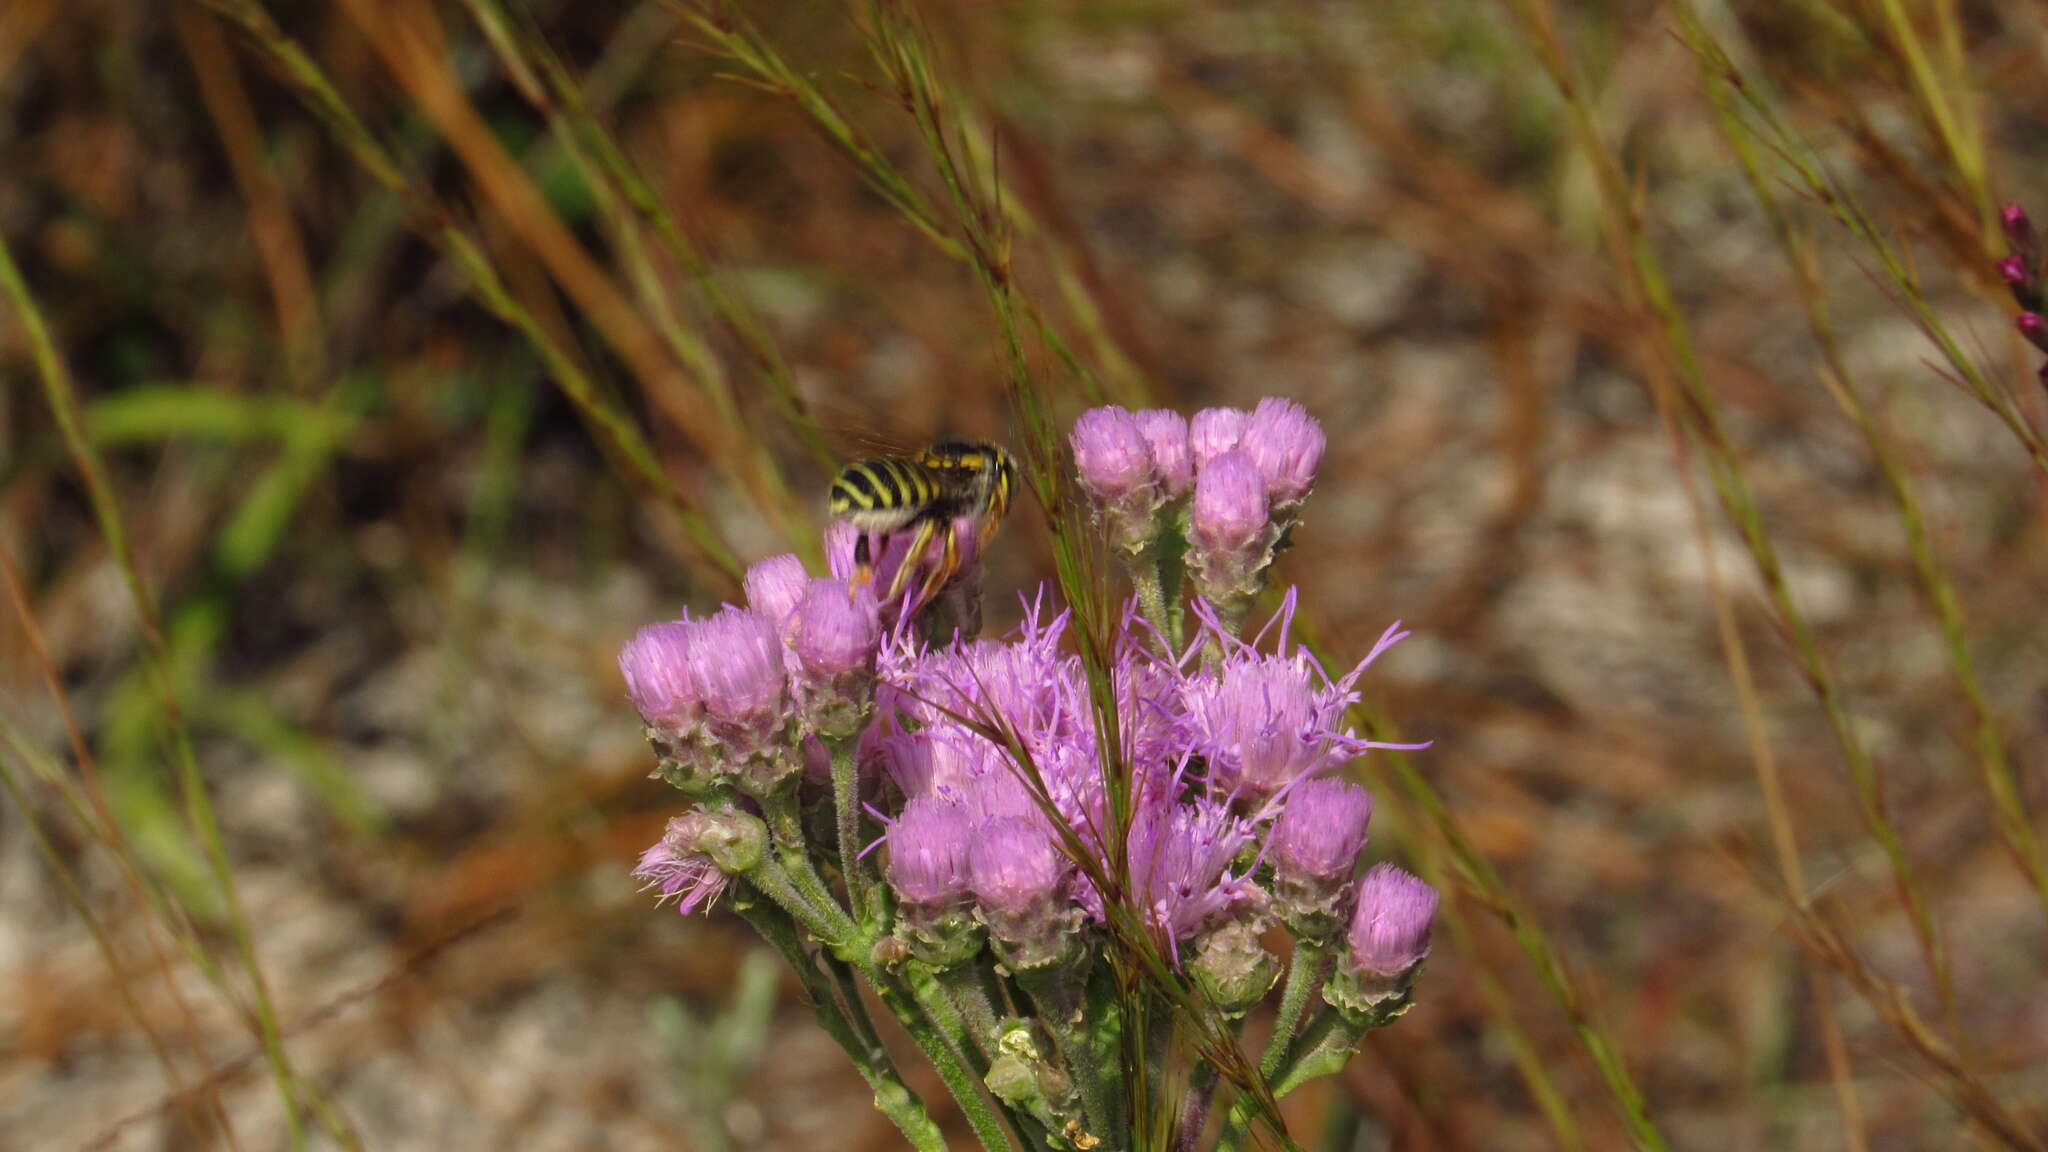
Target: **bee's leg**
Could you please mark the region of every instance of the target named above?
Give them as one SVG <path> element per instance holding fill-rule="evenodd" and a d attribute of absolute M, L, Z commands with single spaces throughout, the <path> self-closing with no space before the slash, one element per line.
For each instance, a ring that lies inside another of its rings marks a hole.
<path fill-rule="evenodd" d="M 869 535 L 865 530 L 857 534 L 853 554 L 854 566 L 849 585 L 849 600 L 856 598 L 860 589 L 872 584 L 875 578 Z"/>
<path fill-rule="evenodd" d="M 945 529 L 941 560 L 920 587 L 916 601 L 911 606 L 912 610 L 933 600 L 959 570 L 962 563 L 957 541 L 957 536 L 949 523 Z"/>
<path fill-rule="evenodd" d="M 880 598 L 882 604 L 893 601 L 902 594 L 917 566 L 928 549 L 938 525 L 935 519 L 925 518 L 917 521 L 914 535 L 910 545 L 893 576 L 886 594 Z"/>

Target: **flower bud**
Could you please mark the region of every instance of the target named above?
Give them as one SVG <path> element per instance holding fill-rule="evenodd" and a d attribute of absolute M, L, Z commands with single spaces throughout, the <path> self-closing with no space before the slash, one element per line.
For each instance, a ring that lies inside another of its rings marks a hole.
<path fill-rule="evenodd" d="M 2022 313 L 2016 318 L 2015 327 L 2028 341 L 2044 351 L 2048 351 L 2048 323 L 2039 312 L 2027 311 Z"/>
<path fill-rule="evenodd" d="M 669 822 L 668 835 L 685 849 L 705 855 L 720 869 L 729 874 L 743 874 L 759 866 L 769 834 L 761 818 L 726 804 L 716 809 L 697 809 Z"/>
<path fill-rule="evenodd" d="M 2021 205 L 2016 202 L 2008 202 L 2000 211 L 2001 228 L 2012 251 L 2019 254 L 2032 256 L 2036 248 L 2036 239 L 2027 214 Z"/>
<path fill-rule="evenodd" d="M 1267 843 L 1274 871 L 1275 904 L 1283 920 L 1303 939 L 1327 938 L 1340 919 L 1339 903 L 1346 892 L 1367 838 L 1366 832 L 1372 809 L 1372 798 L 1364 788 L 1332 777 L 1302 781 L 1286 796 Z"/>
<path fill-rule="evenodd" d="M 968 893 L 968 862 L 973 836 L 968 816 L 958 805 L 936 795 L 912 798 L 886 833 L 889 881 L 905 903 L 936 909 L 956 903 Z"/>
<path fill-rule="evenodd" d="M 703 709 L 691 681 L 690 622 L 674 621 L 644 626 L 621 650 L 617 659 L 631 700 L 648 726 L 677 730 L 692 727 Z"/>
<path fill-rule="evenodd" d="M 1082 486 L 1089 492 L 1112 545 L 1127 552 L 1136 553 L 1147 547 L 1156 531 L 1155 517 L 1167 497 L 1155 470 L 1150 445 L 1133 415 L 1119 406 L 1095 408 L 1083 414 L 1072 428 L 1071 443 Z"/>
<path fill-rule="evenodd" d="M 1076 927 L 1075 910 L 1064 905 L 1058 895 L 1071 866 L 1044 829 L 1021 816 L 1002 816 L 986 821 L 973 838 L 968 857 L 969 886 L 992 937 L 1004 947 L 1000 950 L 1007 963 L 1018 969 L 1042 966 L 1072 955 Z"/>
<path fill-rule="evenodd" d="M 1145 409 L 1134 414 L 1135 423 L 1148 444 L 1154 472 L 1169 498 L 1179 498 L 1188 492 L 1193 482 L 1194 466 L 1189 440 L 1188 420 L 1178 412 L 1170 409 Z"/>
<path fill-rule="evenodd" d="M 1419 878 L 1389 863 L 1370 868 L 1360 882 L 1357 903 L 1349 934 L 1349 964 L 1355 971 L 1396 978 L 1412 970 L 1428 954 L 1431 923 L 1439 902 L 1438 892 Z"/>
<path fill-rule="evenodd" d="M 761 795 L 797 771 L 792 726 L 793 712 L 785 668 L 783 644 L 774 626 L 766 618 L 747 610 L 729 606 L 698 624 L 691 636 L 691 683 L 710 718 L 709 733 L 726 767 L 736 775 L 743 789 Z"/>
<path fill-rule="evenodd" d="M 834 740 L 848 739 L 860 733 L 873 695 L 873 673 L 882 630 L 872 587 L 834 579 L 818 579 L 809 582 L 787 628 L 797 664 L 792 687 L 804 729 Z"/>
<path fill-rule="evenodd" d="M 1301 405 L 1286 399 L 1269 397 L 1260 401 L 1246 425 L 1239 448 L 1249 454 L 1258 467 L 1272 503 L 1288 512 L 1300 504 L 1311 490 L 1327 441 L 1319 424 Z"/>
<path fill-rule="evenodd" d="M 1189 522 L 1187 561 L 1197 592 L 1231 614 L 1240 614 L 1261 585 L 1278 535 L 1271 523 L 1265 483 L 1255 462 L 1247 453 L 1236 449 L 1213 458 L 1197 473 Z"/>
<path fill-rule="evenodd" d="M 769 622 L 780 632 L 787 626 L 810 579 L 799 557 L 792 553 L 770 557 L 749 567 L 744 579 L 744 588 L 748 607 Z"/>
<path fill-rule="evenodd" d="M 1438 894 L 1429 884 L 1393 865 L 1381 864 L 1369 869 L 1360 882 L 1346 950 L 1324 990 L 1324 999 L 1353 1022 L 1372 1027 L 1405 1010 L 1414 974 L 1428 951 L 1430 924 L 1438 904 Z"/>
<path fill-rule="evenodd" d="M 1238 448 L 1250 415 L 1242 409 L 1219 407 L 1201 410 L 1191 419 L 1189 435 L 1191 458 L 1198 473 L 1218 456 Z"/>
<path fill-rule="evenodd" d="M 1208 999 L 1228 1018 L 1238 1019 L 1264 999 L 1277 980 L 1281 964 L 1261 946 L 1258 926 L 1249 921 L 1235 921 L 1211 932 L 1197 945 L 1195 957 L 1186 968 Z"/>

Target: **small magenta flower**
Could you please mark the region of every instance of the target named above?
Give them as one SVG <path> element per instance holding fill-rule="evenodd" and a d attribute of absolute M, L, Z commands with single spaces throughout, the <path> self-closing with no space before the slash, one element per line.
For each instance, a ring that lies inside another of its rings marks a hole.
<path fill-rule="evenodd" d="M 1996 263 L 1997 270 L 2024 313 L 2041 312 L 2044 304 L 2041 256 L 2036 237 L 2026 213 L 2017 203 L 2009 203 L 2001 211 L 2000 220 L 2010 254 Z"/>
<path fill-rule="evenodd" d="M 1224 805 L 1204 800 L 1184 803 L 1170 801 L 1147 804 L 1134 815 L 1127 842 L 1131 898 L 1137 903 L 1149 928 L 1178 965 L 1182 945 L 1246 912 L 1263 911 L 1267 898 L 1262 889 L 1234 867 L 1240 853 L 1252 842 L 1251 826 Z"/>
<path fill-rule="evenodd" d="M 974 833 L 966 812 L 957 804 L 940 796 L 922 796 L 911 799 L 886 833 L 889 882 L 905 903 L 936 911 L 958 903 L 968 894 L 968 862 Z"/>
<path fill-rule="evenodd" d="M 706 854 L 687 845 L 694 835 L 694 826 L 687 816 L 670 820 L 662 839 L 642 853 L 632 875 L 657 891 L 661 900 L 675 899 L 679 913 L 687 915 L 714 905 L 728 885 L 728 875 Z"/>
<path fill-rule="evenodd" d="M 1350 967 L 1360 972 L 1390 978 L 1404 976 L 1424 959 L 1428 953 L 1431 924 L 1440 899 L 1435 889 L 1419 878 L 1391 864 L 1379 864 L 1368 871 L 1359 883 L 1358 898 L 1348 937 Z"/>
<path fill-rule="evenodd" d="M 1334 778 L 1305 780 L 1288 792 L 1267 840 L 1268 858 L 1273 866 L 1275 905 L 1283 920 L 1303 939 L 1322 939 L 1332 931 L 1341 918 L 1340 904 L 1347 893 L 1365 843 L 1373 804 L 1370 794 L 1362 787 Z"/>
<path fill-rule="evenodd" d="M 2030 256 L 2036 252 L 2036 238 L 2027 214 L 2018 202 L 2010 202 L 2002 207 L 2000 214 L 2001 227 L 2009 246 L 2014 253 Z"/>
<path fill-rule="evenodd" d="M 1248 420 L 1239 447 L 1256 462 L 1272 503 L 1283 512 L 1292 512 L 1310 493 L 1327 443 L 1320 424 L 1300 405 L 1287 399 L 1269 397 L 1260 401 Z"/>
<path fill-rule="evenodd" d="M 2043 351 L 2048 351 L 2048 323 L 2039 312 L 2024 311 L 2016 318 L 2015 327 L 2028 341 Z"/>
<path fill-rule="evenodd" d="M 749 567 L 744 579 L 744 589 L 748 607 L 781 630 L 787 625 L 811 579 L 799 557 L 792 553 L 770 557 Z"/>
<path fill-rule="evenodd" d="M 620 651 L 618 661 L 631 700 L 646 723 L 668 735 L 682 733 L 694 727 L 702 711 L 701 700 L 692 684 L 690 650 L 691 622 L 673 621 L 644 626 Z"/>
<path fill-rule="evenodd" d="M 1194 464 L 1189 438 L 1188 420 L 1178 412 L 1170 409 L 1145 409 L 1134 413 L 1135 424 L 1147 442 L 1155 475 L 1170 498 L 1179 498 L 1188 492 L 1193 482 Z"/>
<path fill-rule="evenodd" d="M 1218 456 L 1238 448 L 1251 414 L 1238 408 L 1218 407 L 1199 411 L 1190 422 L 1189 442 L 1192 460 L 1198 473 Z"/>

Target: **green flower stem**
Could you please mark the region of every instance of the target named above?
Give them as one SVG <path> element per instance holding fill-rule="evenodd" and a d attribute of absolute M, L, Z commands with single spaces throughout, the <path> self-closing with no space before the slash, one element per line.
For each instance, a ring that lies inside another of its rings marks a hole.
<path fill-rule="evenodd" d="M 932 973 L 946 998 L 962 1020 L 967 1038 L 986 1061 L 992 1058 L 1004 1013 L 998 1009 L 990 975 L 979 962 L 959 964 Z"/>
<path fill-rule="evenodd" d="M 900 1129 L 915 1152 L 948 1152 L 944 1135 L 919 1098 L 901 1080 L 878 1037 L 843 966 L 827 962 L 840 986 L 836 993 L 803 946 L 794 921 L 780 907 L 741 896 L 733 906 L 784 957 L 799 978 L 821 1026 L 842 1047 L 873 1092 L 875 1106 Z"/>
<path fill-rule="evenodd" d="M 781 790 L 761 801 L 781 867 L 796 890 L 816 913 L 820 928 L 816 935 L 838 952 L 857 948 L 864 935 L 818 873 L 807 852 L 801 821 L 792 790 Z"/>
<path fill-rule="evenodd" d="M 1141 609 L 1146 618 L 1170 647 L 1177 645 L 1178 637 L 1174 630 L 1170 608 L 1165 594 L 1160 562 L 1160 551 L 1155 541 L 1127 560 L 1127 568 L 1138 593 Z"/>
<path fill-rule="evenodd" d="M 1014 978 L 1037 1010 L 1037 1017 L 1051 1035 L 1080 1094 L 1084 1126 L 1105 1142 L 1104 1149 L 1115 1147 L 1117 1138 L 1126 1130 L 1122 1117 L 1120 1082 L 1115 1074 L 1121 1014 L 1112 992 L 1095 1005 L 1084 1000 L 1082 976 L 1068 966 L 1020 970 Z"/>
<path fill-rule="evenodd" d="M 839 864 L 847 890 L 848 903 L 856 920 L 864 924 L 872 924 L 877 918 L 868 905 L 868 881 L 859 858 L 859 779 L 854 739 L 834 742 L 831 751 L 831 759 Z"/>
<path fill-rule="evenodd" d="M 1272 1036 L 1262 1057 L 1258 1069 L 1261 1077 L 1270 1083 L 1292 1044 L 1314 987 L 1324 978 L 1329 954 L 1324 945 L 1303 942 L 1296 945 L 1286 978 Z"/>
<path fill-rule="evenodd" d="M 965 1027 L 929 970 L 919 965 L 907 965 L 902 980 L 889 979 L 869 962 L 857 965 L 929 1059 L 952 1094 L 986 1152 L 1008 1149 L 1023 1152 L 1020 1142 L 984 1093 L 979 1075 L 970 1066 L 955 1037 L 964 1038 Z"/>
<path fill-rule="evenodd" d="M 1298 1051 L 1280 1068 L 1278 1079 L 1272 1082 L 1273 1096 L 1278 1099 L 1311 1080 L 1337 1073 L 1348 1063 L 1367 1027 L 1352 1022 L 1342 1013 L 1332 1011 L 1321 1014 L 1301 1036 Z"/>

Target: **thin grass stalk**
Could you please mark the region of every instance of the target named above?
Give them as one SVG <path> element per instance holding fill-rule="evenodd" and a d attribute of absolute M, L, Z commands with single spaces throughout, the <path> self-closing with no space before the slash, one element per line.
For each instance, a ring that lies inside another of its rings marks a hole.
<path fill-rule="evenodd" d="M 303 1092 L 284 1047 L 278 1019 L 209 795 L 186 728 L 168 665 L 168 654 L 152 596 L 146 586 L 115 495 L 96 450 L 84 432 L 81 405 L 37 303 L 18 269 L 4 237 L 0 237 L 0 290 L 5 292 L 19 317 L 52 415 L 89 497 L 96 522 L 123 575 L 143 638 L 145 671 L 165 725 L 186 820 L 200 844 L 225 915 L 236 957 L 250 986 L 266 1060 L 284 1107 L 288 1142 L 293 1149 L 305 1148 L 305 1134 L 299 1113 Z"/>
<path fill-rule="evenodd" d="M 1914 21 L 1901 0 L 1875 0 L 1884 21 L 1885 40 L 1906 74 L 1917 109 L 1931 134 L 1949 160 L 1978 217 L 1988 222 L 1992 208 L 1985 178 L 1986 169 L 1983 145 L 1970 111 L 1970 94 L 1959 89 L 1965 78 L 1958 69 L 1945 77 L 1938 71 Z M 1960 37 L 1952 4 L 1936 5 L 1937 18 L 1942 25 L 1947 57 L 1951 64 L 1958 62 Z M 1949 84 L 1957 85 L 1959 90 L 1949 91 Z"/>
<path fill-rule="evenodd" d="M 642 231 L 645 203 L 666 217 L 642 181 L 638 198 L 630 192 L 621 170 L 630 166 L 587 112 L 576 82 L 537 36 L 522 34 L 495 0 L 464 0 L 521 95 L 546 119 L 553 139 L 591 191 L 609 237 L 639 304 L 674 359 L 686 368 L 709 401 L 733 469 L 778 526 L 786 542 L 817 561 L 816 535 L 806 510 L 799 506 L 763 439 L 748 430 L 723 364 L 705 339 L 686 324 L 661 279 Z M 786 375 L 781 380 L 784 398 L 794 396 Z"/>
<path fill-rule="evenodd" d="M 512 292 L 477 240 L 423 190 L 412 183 L 392 156 L 361 121 L 304 48 L 282 31 L 255 0 L 188 0 L 203 4 L 235 24 L 252 46 L 364 170 L 408 205 L 408 224 L 458 266 L 479 305 L 524 335 L 555 381 L 592 430 L 615 470 L 630 484 L 652 494 L 672 511 L 698 555 L 734 583 L 744 571 L 719 531 L 696 508 L 664 470 L 631 419 L 605 400 L 593 377 Z"/>
<path fill-rule="evenodd" d="M 1851 189 L 1821 162 L 1815 149 L 1784 122 L 1758 80 L 1744 76 L 1719 42 L 1710 33 L 1688 39 L 1701 73 L 1718 75 L 1757 122 L 1749 132 L 1790 170 L 1798 186 L 1873 256 L 1887 286 L 1938 350 L 1949 369 L 1947 377 L 1999 420 L 2021 445 L 2037 468 L 2048 473 L 2048 443 L 2007 390 L 1990 382 L 1962 348 L 1925 295 L 1908 257 L 1900 252 L 1861 205 Z"/>
<path fill-rule="evenodd" d="M 1943 946 L 1901 837 L 1886 808 L 1881 775 L 1856 731 L 1845 695 L 1788 583 L 1735 449 L 1693 349 L 1690 334 L 1631 201 L 1617 162 L 1601 141 L 1589 105 L 1574 76 L 1547 0 L 1515 0 L 1515 9 L 1566 106 L 1573 133 L 1597 179 L 1611 259 L 1657 321 L 1664 348 L 1677 372 L 1686 422 L 1705 447 L 1709 474 L 1723 510 L 1740 532 L 1801 671 L 1818 700 L 1843 759 L 1867 830 L 1883 851 L 1937 993 L 1946 1007 L 1954 1004 L 1954 990 Z"/>
<path fill-rule="evenodd" d="M 1932 544 L 1927 523 L 1904 466 L 1855 385 L 1826 306 L 1817 257 L 1810 242 L 1785 211 L 1759 165 L 1724 73 L 1701 69 L 1722 132 L 1797 281 L 1798 293 L 1825 366 L 1822 381 L 1866 443 L 1903 529 L 1921 593 L 1937 617 L 1949 662 L 1971 715 L 1979 774 L 1992 805 L 1997 829 L 2048 916 L 2048 870 L 2008 756 L 1998 722 L 1982 691 L 1958 597 Z M 1710 35 L 1686 3 L 1678 6 L 1684 36 L 1702 60 L 1713 56 L 1704 41 Z"/>
<path fill-rule="evenodd" d="M 75 760 L 78 781 L 76 790 L 85 800 L 77 817 L 110 855 L 135 907 L 140 910 L 140 929 L 155 970 L 194 1051 L 204 1051 L 204 1032 L 175 975 L 159 929 L 167 926 L 199 962 L 195 966 L 213 980 L 217 975 L 192 926 L 178 919 L 178 910 L 148 882 L 106 798 L 92 752 L 49 652 L 28 599 L 26 587 L 10 550 L 0 541 L 0 576 L 34 662 L 61 720 Z M 207 1084 L 208 1104 L 229 1147 L 238 1150 L 239 1142 L 215 1086 Z M 17 747 L 26 757 L 28 745 L 17 741 Z M 71 789 L 59 784 L 60 790 L 70 799 Z M 216 981 L 224 995 L 229 991 Z"/>
<path fill-rule="evenodd" d="M 21 782 L 11 755 L 0 754 L 0 784 L 21 812 L 40 855 L 58 881 L 64 897 L 87 930 L 104 961 L 123 1006 L 134 1023 L 141 1030 L 176 1100 L 187 1101 L 194 1093 L 155 1024 L 136 996 L 132 976 L 105 926 L 81 890 L 62 853 L 58 851 Z M 238 1145 L 233 1129 L 216 1091 L 209 1090 L 204 1094 L 205 1108 L 230 1146 Z M 212 1135 L 192 1108 L 182 1107 L 175 1110 L 193 1136 L 196 1146 L 204 1146 Z M 69 794 L 64 798 L 82 824 L 90 827 L 84 804 Z"/>

